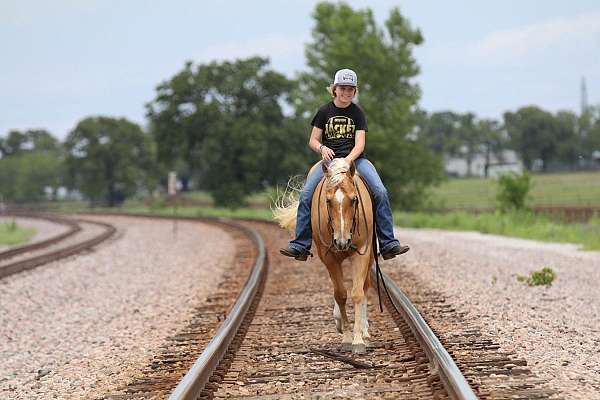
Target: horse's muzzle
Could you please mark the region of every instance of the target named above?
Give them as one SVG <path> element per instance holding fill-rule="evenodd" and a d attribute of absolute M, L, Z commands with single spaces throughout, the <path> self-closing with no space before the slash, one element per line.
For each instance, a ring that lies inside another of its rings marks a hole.
<path fill-rule="evenodd" d="M 352 243 L 351 239 L 333 239 L 333 242 L 335 250 L 340 251 L 346 251 L 350 249 Z"/>

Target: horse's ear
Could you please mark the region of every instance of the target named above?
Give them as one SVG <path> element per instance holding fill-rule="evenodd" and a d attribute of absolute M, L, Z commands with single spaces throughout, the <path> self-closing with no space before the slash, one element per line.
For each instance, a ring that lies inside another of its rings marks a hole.
<path fill-rule="evenodd" d="M 352 163 L 351 161 L 350 168 L 350 173 L 352 177 L 355 175 L 356 168 L 355 170 L 355 165 L 354 160 Z"/>
<path fill-rule="evenodd" d="M 327 175 L 328 171 L 328 169 L 327 165 L 325 161 L 322 161 L 321 164 L 322 170 L 325 175 Z"/>

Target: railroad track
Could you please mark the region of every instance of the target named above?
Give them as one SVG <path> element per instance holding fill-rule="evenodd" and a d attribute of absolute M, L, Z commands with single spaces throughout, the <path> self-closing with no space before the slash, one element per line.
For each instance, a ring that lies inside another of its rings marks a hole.
<path fill-rule="evenodd" d="M 413 307 L 389 278 L 385 278 L 393 300 L 384 299 L 387 311 L 381 314 L 377 309 L 377 299 L 371 294 L 369 301 L 369 318 L 372 340 L 365 355 L 358 356 L 342 351 L 331 313 L 333 304 L 331 284 L 325 270 L 316 258 L 306 263 L 284 259 L 278 255 L 277 249 L 287 237 L 280 229 L 269 223 L 245 220 L 241 225 L 225 220 L 200 221 L 223 226 L 230 231 L 237 251 L 234 264 L 225 271 L 221 284 L 202 306 L 196 309 L 196 315 L 187 326 L 168 339 L 139 377 L 103 397 L 110 399 L 140 399 L 163 398 L 181 399 L 204 398 L 276 399 L 283 398 L 386 398 L 443 399 L 447 398 L 544 399 L 554 395 L 543 388 L 543 382 L 532 380 L 525 361 L 497 352 L 498 346 L 491 340 L 479 337 L 479 333 L 469 327 L 446 339 L 447 351 L 417 315 Z M 442 306 L 441 318 L 461 319 Z M 466 372 L 466 380 L 451 360 L 450 354 L 459 360 L 460 369 Z M 497 381 L 483 379 L 487 376 L 500 377 Z M 395 311 L 392 302 L 401 310 L 400 314 Z"/>
<path fill-rule="evenodd" d="M 76 254 L 89 249 L 108 239 L 116 232 L 116 228 L 110 224 L 82 219 L 71 219 L 56 215 L 29 213 L 12 214 L 18 217 L 37 218 L 68 226 L 67 231 L 46 240 L 7 250 L 0 253 L 0 279 L 27 270 Z M 101 231 L 90 234 L 85 232 L 90 229 Z"/>
<path fill-rule="evenodd" d="M 354 398 L 459 398 L 472 399 L 477 398 L 443 349 L 419 321 L 413 310 L 406 309 L 407 300 L 391 295 L 398 308 L 407 312 L 404 316 L 398 315 L 394 312 L 379 313 L 376 308 L 377 300 L 371 297 L 369 322 L 373 340 L 366 355 L 357 356 L 342 351 L 332 317 L 332 292 L 327 274 L 315 259 L 308 271 L 306 264 L 282 260 L 270 273 L 270 277 L 251 321 L 247 321 L 243 328 L 245 337 L 236 343 L 237 349 L 226 355 L 224 363 L 207 379 L 205 370 L 211 369 L 201 358 L 171 395 L 171 399 L 212 398 Z M 209 380 L 201 392 L 197 383 Z M 387 283 L 391 290 L 392 282 L 387 278 Z M 274 228 L 263 226 L 262 231 Z"/>
<path fill-rule="evenodd" d="M 7 215 L 10 217 L 16 217 L 25 218 L 40 219 L 68 227 L 67 231 L 42 241 L 40 241 L 29 244 L 11 248 L 4 251 L 0 252 L 0 261 L 6 260 L 13 257 L 52 245 L 52 244 L 57 243 L 75 234 L 81 230 L 81 226 L 74 221 L 60 216 L 43 214 L 18 213 Z"/>
<path fill-rule="evenodd" d="M 226 273 L 227 290 L 219 289 L 215 297 L 208 299 L 206 306 L 197 310 L 197 317 L 181 332 L 170 338 L 139 378 L 107 395 L 108 399 L 170 398 L 176 399 L 215 398 L 363 398 L 408 398 L 437 399 L 452 398 L 475 399 L 475 394 L 443 348 L 396 289 L 392 288 L 393 282 L 386 278 L 394 302 L 399 309 L 406 310 L 402 316 L 393 311 L 381 313 L 376 309 L 376 298 L 370 298 L 370 330 L 373 338 L 366 355 L 357 356 L 342 351 L 332 316 L 332 289 L 326 272 L 317 260 L 307 263 L 290 262 L 274 254 L 282 232 L 272 224 L 248 221 L 234 228 L 234 239 L 239 250 L 237 266 Z M 249 279 L 233 308 L 232 288 L 241 287 L 240 274 Z M 272 256 L 269 276 L 265 284 L 267 253 Z M 254 258 L 249 257 L 249 243 L 254 249 Z M 236 309 L 245 310 L 246 316 L 236 314 Z M 218 328 L 220 321 L 227 314 L 227 320 Z M 386 300 L 388 310 L 393 310 L 390 301 Z M 237 275 L 237 282 L 228 280 Z M 213 223 L 230 224 L 222 220 Z M 216 332 L 212 340 L 209 332 Z"/>

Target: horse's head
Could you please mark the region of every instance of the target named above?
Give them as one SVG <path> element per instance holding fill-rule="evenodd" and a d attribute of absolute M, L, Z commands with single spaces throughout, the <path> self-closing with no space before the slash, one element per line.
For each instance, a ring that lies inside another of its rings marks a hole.
<path fill-rule="evenodd" d="M 355 226 L 358 202 L 358 191 L 353 179 L 355 171 L 354 163 L 350 166 L 344 158 L 336 158 L 327 166 L 323 162 L 323 169 L 326 175 L 325 191 L 329 221 L 329 225 L 332 232 L 333 245 L 336 250 L 341 251 L 348 250 L 351 244 Z"/>

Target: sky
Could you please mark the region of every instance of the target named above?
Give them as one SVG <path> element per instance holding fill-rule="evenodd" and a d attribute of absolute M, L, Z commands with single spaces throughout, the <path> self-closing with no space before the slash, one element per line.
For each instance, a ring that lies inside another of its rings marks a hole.
<path fill-rule="evenodd" d="M 11 128 L 21 130 L 43 128 L 62 140 L 85 117 L 99 115 L 126 118 L 145 126 L 145 104 L 153 100 L 156 86 L 180 71 L 187 60 L 199 63 L 260 55 L 270 57 L 272 68 L 292 78 L 305 67 L 304 47 L 311 40 L 312 14 L 316 1 L 302 0 L 207 1 L 193 0 L 149 1 L 135 0 L 0 0 L 0 136 L 5 136 Z M 459 0 L 451 2 L 412 0 L 347 1 L 354 9 L 370 7 L 381 25 L 392 7 L 397 7 L 413 26 L 420 29 L 426 41 L 413 52 L 422 73 L 415 79 L 423 91 L 419 106 L 429 112 L 448 110 L 475 113 L 478 117 L 500 119 L 503 113 L 533 104 L 550 111 L 567 110 L 579 112 L 581 81 L 585 77 L 589 104 L 600 104 L 600 3 L 596 0 L 511 0 L 493 1 Z"/>

